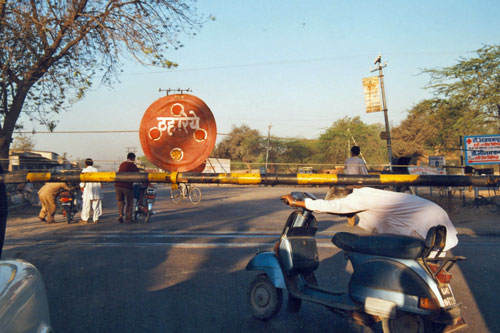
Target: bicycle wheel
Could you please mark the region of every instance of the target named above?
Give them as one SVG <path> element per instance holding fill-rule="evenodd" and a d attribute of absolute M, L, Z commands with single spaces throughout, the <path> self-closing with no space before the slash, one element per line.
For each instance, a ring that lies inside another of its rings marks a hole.
<path fill-rule="evenodd" d="M 491 206 L 490 211 L 490 212 L 495 213 L 500 213 L 500 197 L 495 196 L 490 200 L 492 208 Z"/>
<path fill-rule="evenodd" d="M 171 190 L 171 198 L 174 203 L 179 203 L 182 199 L 183 198 L 182 193 L 180 189 L 174 189 L 176 190 Z"/>
<path fill-rule="evenodd" d="M 195 204 L 195 205 L 200 203 L 202 198 L 201 190 L 198 188 L 193 186 L 189 192 L 189 198 L 192 203 Z"/>

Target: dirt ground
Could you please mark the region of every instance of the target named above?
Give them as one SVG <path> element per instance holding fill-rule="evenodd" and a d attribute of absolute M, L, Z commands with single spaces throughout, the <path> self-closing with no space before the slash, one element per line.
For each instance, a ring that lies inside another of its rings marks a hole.
<path fill-rule="evenodd" d="M 437 203 L 447 211 L 452 221 L 460 234 L 475 235 L 500 235 L 500 192 L 497 190 L 481 190 L 477 193 L 484 198 L 478 201 L 474 199 L 474 191 L 467 188 L 463 192 L 457 191 L 453 192 L 450 200 L 447 193 L 441 193 L 434 191 L 431 196 L 429 191 L 421 193 L 417 193 L 421 196 Z M 494 202 L 496 205 L 488 202 Z"/>
<path fill-rule="evenodd" d="M 447 192 L 434 189 L 431 194 L 429 188 L 417 188 L 417 194 L 440 205 L 447 211 L 451 219 L 460 234 L 471 235 L 496 235 L 500 236 L 500 191 L 486 190 L 482 190 L 477 192 L 487 200 L 496 202 L 499 206 L 489 204 L 484 200 L 478 204 L 474 201 L 474 191 L 467 188 L 462 192 L 454 190 L 450 200 Z M 40 207 L 32 205 L 20 205 L 9 207 L 9 219 L 19 219 L 35 216 L 38 214 Z"/>

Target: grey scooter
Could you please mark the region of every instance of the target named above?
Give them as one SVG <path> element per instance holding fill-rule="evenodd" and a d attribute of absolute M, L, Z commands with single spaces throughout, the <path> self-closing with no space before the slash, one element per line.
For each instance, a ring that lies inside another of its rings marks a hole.
<path fill-rule="evenodd" d="M 347 292 L 336 292 L 325 290 L 319 287 L 314 272 L 320 264 L 315 236 L 317 229 L 317 222 L 311 211 L 302 208 L 293 212 L 287 220 L 281 236 L 273 251 L 259 252 L 249 262 L 246 269 L 260 271 L 250 285 L 248 292 L 250 308 L 254 317 L 263 320 L 267 320 L 275 316 L 280 310 L 282 303 L 282 290 L 288 291 L 288 312 L 298 312 L 302 301 L 307 301 L 323 305 L 332 311 L 353 319 L 359 324 L 369 326 L 381 324 L 383 332 L 453 332 L 466 326 L 460 312 L 460 304 L 457 304 L 449 283 L 452 276 L 449 271 L 455 262 L 466 259 L 462 257 L 439 257 L 445 247 L 446 227 L 440 226 L 431 228 L 425 241 L 414 237 L 384 234 L 363 236 L 351 233 L 341 232 L 335 234 L 332 241 L 337 247 L 345 251 L 346 259 L 351 261 L 353 269 Z M 306 197 L 316 199 L 311 193 L 291 192 L 295 200 L 302 200 Z"/>

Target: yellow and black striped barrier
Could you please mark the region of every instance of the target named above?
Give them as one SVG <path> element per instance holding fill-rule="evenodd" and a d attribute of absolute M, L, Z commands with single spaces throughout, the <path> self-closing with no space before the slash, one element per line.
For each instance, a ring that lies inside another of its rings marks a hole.
<path fill-rule="evenodd" d="M 231 184 L 236 185 L 293 185 L 316 186 L 352 185 L 365 186 L 404 185 L 415 186 L 463 186 L 492 187 L 500 185 L 500 176 L 427 175 L 388 174 L 368 175 L 318 174 L 279 174 L 239 173 L 182 173 L 178 172 L 146 173 L 130 173 L 108 172 L 86 173 L 48 173 L 29 172 L 27 173 L 8 173 L 0 174 L 0 180 L 6 184 L 14 183 L 67 182 L 100 182 L 104 183 L 121 182 L 132 182 L 177 183 Z"/>

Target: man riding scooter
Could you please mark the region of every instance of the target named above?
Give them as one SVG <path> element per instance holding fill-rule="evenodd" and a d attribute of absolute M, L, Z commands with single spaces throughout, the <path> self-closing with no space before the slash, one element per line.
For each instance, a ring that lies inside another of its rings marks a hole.
<path fill-rule="evenodd" d="M 455 263 L 466 258 L 447 255 L 443 253 L 457 244 L 456 231 L 446 213 L 438 206 L 431 202 L 411 195 L 368 188 L 358 188 L 348 195 L 344 189 L 336 189 L 337 200 L 318 200 L 312 193 L 296 192 L 282 196 L 282 201 L 295 208 L 286 221 L 281 235 L 272 251 L 260 251 L 248 262 L 246 270 L 259 272 L 249 285 L 248 294 L 250 309 L 254 317 L 261 320 L 268 320 L 279 313 L 283 299 L 283 290 L 288 293 L 287 312 L 298 312 L 303 301 L 322 305 L 331 311 L 352 319 L 358 324 L 369 326 L 382 324 L 383 333 L 453 332 L 466 326 L 450 285 L 452 277 L 450 270 Z M 347 232 L 337 232 L 331 240 L 351 264 L 352 270 L 346 289 L 327 290 L 319 286 L 315 273 L 320 264 L 316 239 L 317 221 L 314 216 L 313 211 L 326 212 L 342 216 L 357 215 L 360 227 L 376 235 L 363 235 Z"/>
<path fill-rule="evenodd" d="M 425 239 L 429 230 L 434 226 L 441 225 L 447 227 L 445 252 L 458 244 L 457 232 L 445 211 L 435 203 L 414 195 L 377 189 L 368 187 L 350 189 L 342 188 L 335 188 L 333 200 L 314 200 L 307 198 L 303 201 L 297 201 L 289 194 L 282 196 L 282 200 L 292 206 L 307 208 L 312 211 L 339 214 L 356 214 L 359 220 L 358 226 L 363 229 L 374 234 L 397 234 L 411 236 Z"/>

